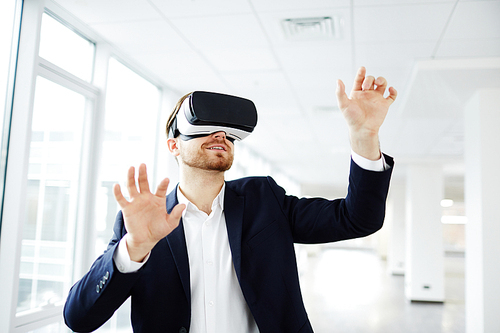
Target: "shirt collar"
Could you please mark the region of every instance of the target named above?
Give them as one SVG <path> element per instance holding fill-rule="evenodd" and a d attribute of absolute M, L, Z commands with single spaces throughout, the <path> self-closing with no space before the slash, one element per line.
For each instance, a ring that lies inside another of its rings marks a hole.
<path fill-rule="evenodd" d="M 182 217 L 184 217 L 187 211 L 193 209 L 198 210 L 198 208 L 191 202 L 186 198 L 180 189 L 180 186 L 177 186 L 177 197 L 179 204 L 184 204 L 186 205 L 186 209 L 182 212 Z M 226 183 L 224 181 L 224 183 L 219 193 L 214 200 L 212 204 L 212 211 L 213 211 L 215 207 L 219 206 L 222 211 L 224 210 L 224 199 Z"/>

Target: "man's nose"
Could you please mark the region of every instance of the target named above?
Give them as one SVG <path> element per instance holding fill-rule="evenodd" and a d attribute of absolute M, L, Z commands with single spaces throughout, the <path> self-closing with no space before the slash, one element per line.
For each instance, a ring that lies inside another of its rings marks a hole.
<path fill-rule="evenodd" d="M 225 139 L 226 137 L 226 133 L 223 131 L 218 131 L 220 132 L 216 132 L 212 134 L 214 138 L 216 138 Z"/>

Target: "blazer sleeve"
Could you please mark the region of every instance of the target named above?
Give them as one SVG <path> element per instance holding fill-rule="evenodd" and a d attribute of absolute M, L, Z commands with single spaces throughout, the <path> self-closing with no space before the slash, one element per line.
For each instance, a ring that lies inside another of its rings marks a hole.
<path fill-rule="evenodd" d="M 267 177 L 274 194 L 281 206 L 282 211 L 289 223 L 293 238 L 295 243 L 323 243 L 343 240 L 366 236 L 373 233 L 382 227 L 385 216 L 385 207 L 394 161 L 390 156 L 385 155 L 386 162 L 391 167 L 381 172 L 364 170 L 351 160 L 348 191 L 347 196 L 341 199 L 329 200 L 322 198 L 299 198 L 286 195 L 284 190 L 276 184 L 272 178 Z"/>
<path fill-rule="evenodd" d="M 113 255 L 117 247 L 120 240 L 126 233 L 122 213 L 119 212 L 115 222 L 113 236 L 109 243 L 106 251 L 93 264 L 89 271 L 77 282 L 73 286 L 70 290 L 65 304 L 63 313 L 65 322 L 67 326 L 76 332 L 86 332 L 95 330 L 105 323 L 130 295 L 130 290 L 140 274 L 136 273 L 130 273 L 126 274 L 120 273 L 114 264 Z"/>

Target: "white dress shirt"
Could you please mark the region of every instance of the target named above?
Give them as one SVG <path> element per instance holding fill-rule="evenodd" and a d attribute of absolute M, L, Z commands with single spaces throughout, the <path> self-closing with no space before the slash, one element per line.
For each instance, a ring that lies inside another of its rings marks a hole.
<path fill-rule="evenodd" d="M 177 197 L 179 202 L 187 205 L 182 214 L 183 223 L 189 260 L 191 297 L 191 318 L 190 333 L 231 333 L 235 332 L 258 333 L 258 328 L 245 300 L 238 282 L 232 259 L 226 226 L 224 211 L 224 203 L 225 183 L 212 204 L 212 212 L 208 215 L 201 211 L 184 196 L 178 186 Z M 130 273 L 139 270 L 147 261 L 149 255 L 140 263 L 131 261 L 126 246 L 126 242 L 122 239 L 113 257 L 118 270 L 123 273 Z M 371 161 L 353 152 L 352 159 L 359 167 L 372 171 L 382 171 L 388 168 L 383 155 L 378 161 Z"/>

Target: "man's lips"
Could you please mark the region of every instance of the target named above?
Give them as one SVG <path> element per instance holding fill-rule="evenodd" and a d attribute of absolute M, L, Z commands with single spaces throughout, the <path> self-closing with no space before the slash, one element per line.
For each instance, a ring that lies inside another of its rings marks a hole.
<path fill-rule="evenodd" d="M 222 151 L 227 151 L 227 147 L 225 145 L 217 144 L 216 145 L 212 145 L 206 148 L 209 150 Z"/>

